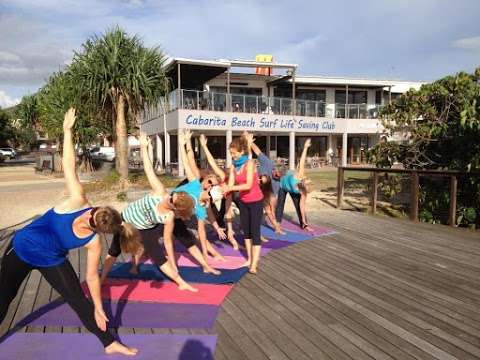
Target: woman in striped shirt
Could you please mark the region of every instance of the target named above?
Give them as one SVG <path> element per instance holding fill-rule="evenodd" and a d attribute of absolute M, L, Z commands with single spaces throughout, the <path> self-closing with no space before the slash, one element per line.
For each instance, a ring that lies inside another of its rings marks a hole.
<path fill-rule="evenodd" d="M 177 192 L 169 195 L 164 186 L 155 173 L 149 157 L 149 141 L 146 135 L 142 134 L 140 140 L 144 169 L 153 192 L 130 204 L 123 210 L 122 215 L 125 221 L 135 226 L 140 232 L 145 254 L 169 277 L 178 284 L 179 288 L 196 292 L 198 290 L 185 282 L 178 273 L 173 252 L 173 239 L 172 234 L 187 248 L 190 253 L 201 265 L 205 272 L 219 274 L 219 271 L 212 268 L 206 263 L 200 251 L 196 245 L 192 234 L 181 227 L 175 226 L 176 222 L 182 219 L 189 219 L 192 215 L 195 200 L 185 192 Z M 122 253 L 118 242 L 115 237 L 109 249 L 102 273 L 102 280 L 104 280 L 116 259 Z M 136 273 L 139 256 L 134 258 L 131 273 Z M 168 256 L 168 261 L 159 240 L 162 236 Z"/>

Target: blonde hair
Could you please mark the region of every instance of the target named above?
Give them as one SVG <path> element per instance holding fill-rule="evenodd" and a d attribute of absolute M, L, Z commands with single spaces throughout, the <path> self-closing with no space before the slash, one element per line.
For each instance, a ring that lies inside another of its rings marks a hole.
<path fill-rule="evenodd" d="M 190 219 L 193 215 L 194 201 L 191 196 L 184 192 L 175 192 L 176 196 L 173 202 L 175 209 L 175 215 L 180 218 L 186 220 Z"/>
<path fill-rule="evenodd" d="M 133 254 L 137 254 L 142 246 L 141 241 L 141 236 L 139 230 L 135 228 L 132 224 L 128 223 L 121 224 L 120 237 L 120 247 L 123 252 Z"/>
<path fill-rule="evenodd" d="M 315 185 L 311 179 L 307 177 L 305 177 L 299 182 L 298 186 L 299 190 L 304 192 L 308 194 L 308 193 L 312 192 L 315 188 Z"/>

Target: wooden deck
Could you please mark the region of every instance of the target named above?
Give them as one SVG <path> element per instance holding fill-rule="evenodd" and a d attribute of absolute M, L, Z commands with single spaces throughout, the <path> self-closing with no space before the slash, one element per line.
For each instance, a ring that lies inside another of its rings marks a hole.
<path fill-rule="evenodd" d="M 258 276 L 247 275 L 235 287 L 223 304 L 214 329 L 210 331 L 191 330 L 120 328 L 119 333 L 213 333 L 219 335 L 215 357 L 219 360 L 227 360 L 379 359 L 480 359 L 480 234 L 442 226 L 421 224 L 370 216 L 354 212 L 331 210 L 317 213 L 315 220 L 312 215 L 310 222 L 334 228 L 338 233 L 297 244 L 281 250 L 271 252 L 262 259 L 260 272 Z M 32 272 L 9 310 L 9 314 L 0 328 L 1 335 L 25 316 L 58 296 L 37 272 Z M 82 328 L 52 328 L 24 327 L 18 331 L 37 332 L 84 332 Z M 72 252 L 71 261 L 82 279 L 85 272 L 85 258 L 80 251 Z"/>

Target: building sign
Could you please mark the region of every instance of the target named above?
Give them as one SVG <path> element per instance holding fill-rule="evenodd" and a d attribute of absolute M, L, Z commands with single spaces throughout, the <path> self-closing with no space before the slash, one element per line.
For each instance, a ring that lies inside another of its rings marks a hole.
<path fill-rule="evenodd" d="M 273 61 L 273 55 L 267 54 L 258 54 L 260 55 L 256 55 L 255 60 L 257 62 L 265 62 L 272 63 Z M 261 75 L 266 75 L 271 76 L 272 74 L 272 68 L 270 67 L 257 67 L 256 70 L 256 74 Z"/>
<path fill-rule="evenodd" d="M 179 113 L 179 127 L 184 128 L 190 128 L 196 130 L 210 130 L 269 131 L 276 132 L 283 131 L 288 132 L 293 131 L 297 132 L 318 133 L 340 133 L 346 131 L 346 119 L 310 118 L 295 116 L 268 114 L 225 113 L 213 112 L 192 112 L 181 110 Z"/>

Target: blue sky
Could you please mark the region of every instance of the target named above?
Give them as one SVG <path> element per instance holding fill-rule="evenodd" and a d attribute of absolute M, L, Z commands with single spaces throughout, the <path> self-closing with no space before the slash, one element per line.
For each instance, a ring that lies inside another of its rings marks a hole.
<path fill-rule="evenodd" d="M 417 80 L 431 80 L 462 70 L 471 71 L 480 65 L 480 0 L 406 0 L 266 1 L 218 1 L 200 0 L 196 1 L 130 0 L 0 0 L 0 108 L 12 105 L 24 95 L 33 93 L 44 84 L 49 75 L 70 62 L 74 51 L 89 37 L 117 24 L 123 27 L 130 33 L 140 35 L 148 46 L 159 45 L 170 56 L 210 59 L 224 58 L 251 59 L 258 53 L 272 53 L 276 61 L 299 63 L 299 73 L 305 75 L 328 75 Z"/>

